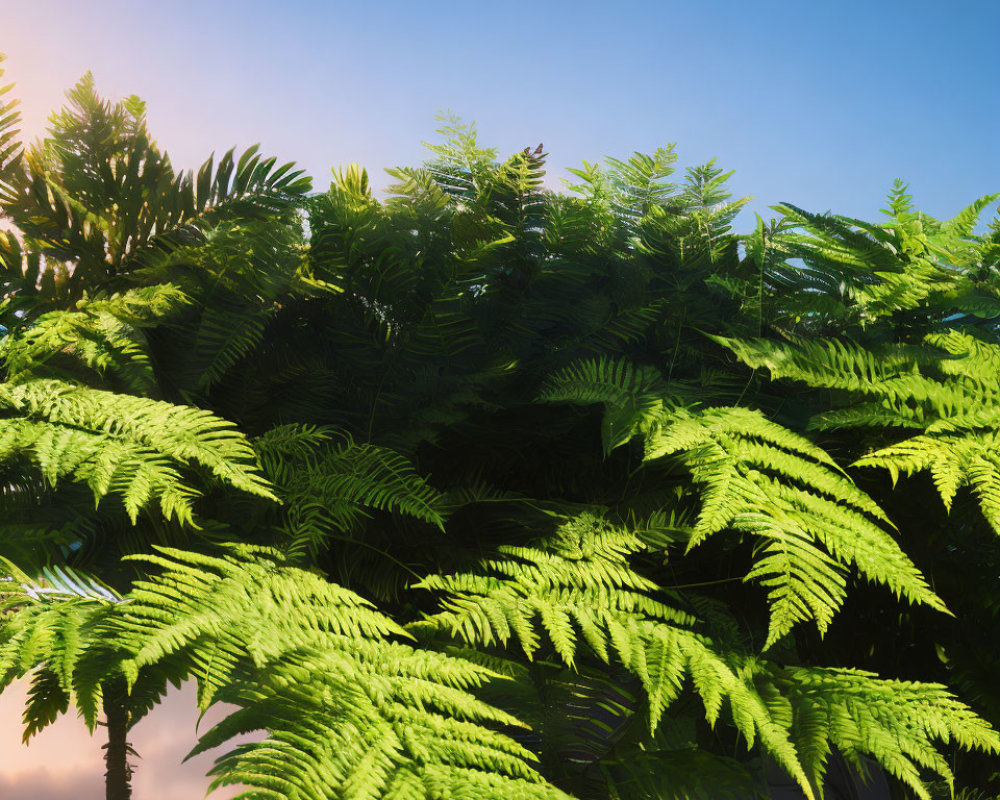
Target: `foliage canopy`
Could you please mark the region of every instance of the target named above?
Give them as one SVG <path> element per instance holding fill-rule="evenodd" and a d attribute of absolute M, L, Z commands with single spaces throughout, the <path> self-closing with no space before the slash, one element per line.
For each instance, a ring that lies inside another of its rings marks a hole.
<path fill-rule="evenodd" d="M 223 700 L 237 709 L 196 743 L 196 753 L 254 729 L 265 733 L 217 760 L 214 785 L 240 784 L 244 797 L 355 800 L 747 797 L 765 791 L 770 768 L 784 772 L 808 798 L 821 798 L 834 760 L 861 774 L 880 767 L 899 796 L 934 797 L 955 787 L 996 792 L 1000 713 L 996 643 L 1000 516 L 1000 220 L 979 233 L 988 195 L 946 222 L 919 213 L 899 183 L 878 223 L 778 206 L 779 218 L 738 236 L 731 227 L 744 202 L 728 196 L 725 172 L 712 162 L 677 174 L 674 147 L 578 168 L 565 194 L 545 187 L 542 146 L 501 159 L 466 125 L 450 123 L 425 166 L 391 170 L 395 183 L 381 200 L 358 165 L 335 171 L 329 189 L 316 194 L 302 173 L 252 149 L 178 172 L 148 134 L 141 101 L 105 102 L 85 77 L 39 144 L 21 147 L 15 104 L 0 93 L 0 264 L 3 380 L 0 384 L 1 558 L 0 686 L 30 674 L 26 739 L 73 706 L 93 730 L 102 714 L 126 772 L 124 732 L 148 714 L 171 683 L 196 680 L 201 708 Z"/>

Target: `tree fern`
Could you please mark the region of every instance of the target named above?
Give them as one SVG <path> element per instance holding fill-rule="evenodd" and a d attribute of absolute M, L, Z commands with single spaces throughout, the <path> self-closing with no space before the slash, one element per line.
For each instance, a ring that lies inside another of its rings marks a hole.
<path fill-rule="evenodd" d="M 175 172 L 167 156 L 158 149 L 147 131 L 144 104 L 134 96 L 113 104 L 96 95 L 92 76 L 87 75 L 67 94 L 71 105 L 53 116 L 51 134 L 17 160 L 17 168 L 5 165 L 2 210 L 19 228 L 28 243 L 42 254 L 40 286 L 36 287 L 37 299 L 61 308 L 81 296 L 84 289 L 106 288 L 122 275 L 140 267 L 151 254 L 186 243 L 197 231 L 226 217 L 253 218 L 282 211 L 299 203 L 310 184 L 291 164 L 277 166 L 274 158 L 263 158 L 254 146 L 237 157 L 231 149 L 215 164 L 211 158 L 194 174 Z"/>
<path fill-rule="evenodd" d="M 201 706 L 231 700 L 239 709 L 202 740 L 203 749 L 255 728 L 264 740 L 237 748 L 217 762 L 217 784 L 244 783 L 246 797 L 637 798 L 746 796 L 784 772 L 815 798 L 847 760 L 858 773 L 872 756 L 901 792 L 939 794 L 953 780 L 992 789 L 997 736 L 944 687 L 950 685 L 995 720 L 997 540 L 961 488 L 969 486 L 995 524 L 1000 512 L 996 451 L 1000 233 L 976 228 L 990 195 L 943 222 L 918 211 L 901 182 L 878 223 L 778 206 L 779 218 L 737 237 L 727 173 L 713 162 L 678 172 L 673 147 L 575 170 L 571 197 L 547 186 L 542 145 L 501 157 L 456 121 L 423 167 L 399 168 L 384 201 L 359 164 L 336 170 L 328 191 L 307 199 L 304 177 L 251 149 L 182 173 L 151 140 L 141 100 L 104 101 L 86 77 L 43 141 L 21 153 L 15 108 L 0 91 L 0 210 L 14 230 L 0 235 L 6 380 L 0 387 L 0 505 L 2 550 L 25 570 L 8 569 L 0 642 L 4 680 L 32 676 L 25 724 L 30 735 L 73 707 L 93 726 L 104 709 L 117 798 L 128 797 L 127 729 L 160 701 L 169 683 L 196 678 Z M 950 518 L 917 482 L 855 484 L 840 466 L 856 458 L 896 475 L 926 469 L 951 510 Z M 901 608 L 850 579 L 852 571 L 910 601 Z"/>
<path fill-rule="evenodd" d="M 24 713 L 24 741 L 28 740 L 67 710 L 71 696 L 77 692 L 77 665 L 95 643 L 95 622 L 123 599 L 120 595 L 91 576 L 62 567 L 47 570 L 38 578 L 33 578 L 5 559 L 0 562 L 0 609 L 6 618 L 0 629 L 0 686 L 6 687 L 15 679 L 34 673 Z M 84 706 L 99 703 L 100 689 L 82 699 Z"/>
<path fill-rule="evenodd" d="M 468 643 L 488 647 L 516 639 L 530 659 L 539 649 L 543 630 L 554 653 L 569 666 L 574 665 L 585 642 L 588 652 L 606 663 L 612 654 L 639 677 L 648 695 L 650 723 L 655 729 L 665 708 L 679 696 L 686 673 L 701 698 L 709 721 L 714 723 L 726 700 L 732 722 L 751 743 L 757 730 L 764 746 L 793 775 L 799 778 L 806 793 L 821 786 L 830 741 L 855 762 L 864 754 L 876 759 L 923 797 L 926 793 L 919 768 L 929 768 L 950 779 L 950 770 L 931 740 L 954 741 L 966 748 L 996 751 L 1000 742 L 992 728 L 940 686 L 882 681 L 869 673 L 803 668 L 782 669 L 765 662 L 731 671 L 730 655 L 714 652 L 711 642 L 688 628 L 695 621 L 652 599 L 648 593 L 657 588 L 629 568 L 625 557 L 639 548 L 638 540 L 582 517 L 567 524 L 542 548 L 501 548 L 502 559 L 485 560 L 475 573 L 427 577 L 419 586 L 443 593 L 442 610 L 410 629 L 446 631 Z M 820 717 L 812 703 L 824 704 L 826 716 Z M 897 729 L 910 732 L 907 738 L 895 739 Z M 794 745 L 788 748 L 784 731 L 790 731 Z"/>
<path fill-rule="evenodd" d="M 160 576 L 136 583 L 122 614 L 105 622 L 106 645 L 123 657 L 123 669 L 133 679 L 165 658 L 182 656 L 197 679 L 203 708 L 217 698 L 242 707 L 208 733 L 195 751 L 220 744 L 238 732 L 265 727 L 270 735 L 262 743 L 243 745 L 218 761 L 215 785 L 241 783 L 252 788 L 243 796 L 284 798 L 487 797 L 564 798 L 530 767 L 533 756 L 493 726 L 518 726 L 518 720 L 476 699 L 469 691 L 491 677 L 488 669 L 389 639 L 409 639 L 405 631 L 358 596 L 305 571 L 283 566 L 274 554 L 244 550 L 219 558 L 171 550 L 144 560 L 162 568 Z"/>

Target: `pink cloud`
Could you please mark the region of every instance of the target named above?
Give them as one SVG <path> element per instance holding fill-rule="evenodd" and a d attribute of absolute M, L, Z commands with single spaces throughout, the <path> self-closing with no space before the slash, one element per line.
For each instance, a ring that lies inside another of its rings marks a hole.
<path fill-rule="evenodd" d="M 21 743 L 21 713 L 26 685 L 17 682 L 0 695 L 0 798 L 15 800 L 74 800 L 103 796 L 102 729 L 91 737 L 82 721 L 71 714 L 60 719 L 32 740 L 28 747 Z M 206 752 L 183 764 L 183 758 L 196 742 L 196 724 L 203 733 L 225 715 L 225 708 L 213 708 L 199 724 L 193 686 L 186 685 L 180 690 L 172 690 L 160 705 L 136 726 L 130 738 L 141 758 L 135 761 L 134 794 L 140 800 L 190 800 L 204 795 L 210 782 L 205 776 L 218 754 Z M 228 787 L 213 794 L 211 800 L 227 800 L 238 794 L 239 788 Z M 238 741 L 247 741 L 254 737 L 246 736 Z"/>
<path fill-rule="evenodd" d="M 79 800 L 81 798 L 96 798 L 103 795 L 104 789 L 102 776 L 89 770 L 73 770 L 61 768 L 35 767 L 27 770 L 22 770 L 9 777 L 0 775 L 0 797 L 16 800 Z"/>

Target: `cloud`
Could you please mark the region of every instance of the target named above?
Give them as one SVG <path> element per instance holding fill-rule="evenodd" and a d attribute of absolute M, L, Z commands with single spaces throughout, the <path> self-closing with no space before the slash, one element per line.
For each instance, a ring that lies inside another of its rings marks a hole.
<path fill-rule="evenodd" d="M 21 744 L 21 715 L 27 682 L 17 682 L 0 695 L 0 797 L 4 800 L 78 800 L 103 796 L 102 729 L 91 738 L 83 722 L 72 715 L 61 718 L 31 741 L 30 747 Z M 226 714 L 226 708 L 212 708 L 199 725 L 193 685 L 185 685 L 179 690 L 171 690 L 160 705 L 138 724 L 129 737 L 141 758 L 134 760 L 135 772 L 133 780 L 134 796 L 139 800 L 190 800 L 204 796 L 210 783 L 205 776 L 218 754 L 213 752 L 200 755 L 185 764 L 181 762 L 197 740 L 196 725 L 203 733 Z M 212 794 L 212 800 L 227 800 L 239 792 L 239 787 L 227 787 Z M 252 740 L 254 736 L 241 736 L 232 743 Z"/>
<path fill-rule="evenodd" d="M 81 800 L 81 798 L 98 798 L 104 795 L 104 786 L 102 773 L 87 769 L 65 769 L 55 766 L 51 768 L 37 767 L 19 772 L 10 777 L 0 776 L 0 796 L 6 800 Z"/>

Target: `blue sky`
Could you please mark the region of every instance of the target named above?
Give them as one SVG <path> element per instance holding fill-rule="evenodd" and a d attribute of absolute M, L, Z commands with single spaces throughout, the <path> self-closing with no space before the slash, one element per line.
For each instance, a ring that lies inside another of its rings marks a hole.
<path fill-rule="evenodd" d="M 135 92 L 147 100 L 153 132 L 179 165 L 194 166 L 211 151 L 260 141 L 266 151 L 301 162 L 325 187 L 331 166 L 356 161 L 369 167 L 376 187 L 387 184 L 382 168 L 423 159 L 420 141 L 434 138 L 435 112 L 448 110 L 478 124 L 482 139 L 507 153 L 542 141 L 550 154 L 551 184 L 580 162 L 676 142 L 683 164 L 714 158 L 734 171 L 733 191 L 755 196 L 754 211 L 784 200 L 815 210 L 872 216 L 896 175 L 908 180 L 919 205 L 940 217 L 1000 186 L 1000 90 L 994 61 L 1000 34 L 1000 4 L 993 2 L 661 2 L 626 0 L 618 2 L 379 2 L 220 0 L 90 0 L 30 0 L 5 7 L 0 48 L 9 54 L 8 77 L 18 82 L 29 129 L 37 133 L 64 88 L 91 68 L 103 93 L 115 97 Z"/>

